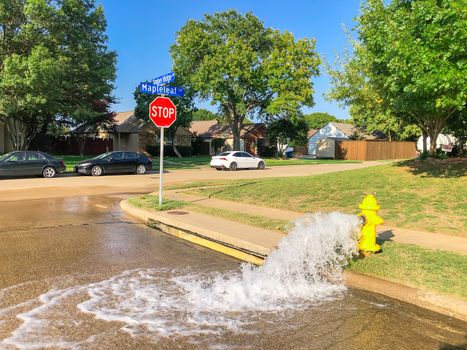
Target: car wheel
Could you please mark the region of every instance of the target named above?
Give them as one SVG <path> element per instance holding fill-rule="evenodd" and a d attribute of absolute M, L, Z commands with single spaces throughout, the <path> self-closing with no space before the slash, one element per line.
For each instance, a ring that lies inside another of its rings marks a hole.
<path fill-rule="evenodd" d="M 103 170 L 101 166 L 100 165 L 96 165 L 92 167 L 91 171 L 91 175 L 94 176 L 101 176 L 103 174 Z"/>
<path fill-rule="evenodd" d="M 237 164 L 236 162 L 232 162 L 229 167 L 230 170 L 232 171 L 236 171 L 237 169 Z"/>
<path fill-rule="evenodd" d="M 52 178 L 56 176 L 56 172 L 55 168 L 48 166 L 43 169 L 42 174 L 44 178 Z"/>
<path fill-rule="evenodd" d="M 216 168 L 217 171 L 222 171 L 224 169 L 220 168 Z"/>
<path fill-rule="evenodd" d="M 265 163 L 262 161 L 261 160 L 258 164 L 257 169 L 260 170 L 264 170 L 265 168 Z"/>
<path fill-rule="evenodd" d="M 145 174 L 147 171 L 147 167 L 143 164 L 139 164 L 136 168 L 136 173 L 140 175 Z"/>

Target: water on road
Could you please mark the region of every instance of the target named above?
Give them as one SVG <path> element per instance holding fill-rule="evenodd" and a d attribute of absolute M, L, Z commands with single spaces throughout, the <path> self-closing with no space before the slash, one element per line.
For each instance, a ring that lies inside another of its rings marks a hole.
<path fill-rule="evenodd" d="M 282 276 L 274 271 L 259 271 L 241 266 L 236 260 L 173 238 L 135 222 L 120 211 L 118 204 L 123 196 L 100 196 L 13 202 L 0 202 L 0 349 L 248 349 L 463 349 L 467 342 L 466 323 L 380 296 L 360 291 L 317 285 L 311 301 L 282 301 L 273 294 L 300 294 L 301 286 L 287 284 L 287 291 L 280 290 Z M 239 283 L 248 283 L 248 288 L 235 290 Z"/>

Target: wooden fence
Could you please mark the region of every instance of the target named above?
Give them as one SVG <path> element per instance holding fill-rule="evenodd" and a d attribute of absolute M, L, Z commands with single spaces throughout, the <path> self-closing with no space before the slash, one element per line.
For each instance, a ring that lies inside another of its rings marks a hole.
<path fill-rule="evenodd" d="M 85 143 L 84 150 L 84 155 L 97 155 L 103 153 L 108 152 L 113 150 L 113 140 L 104 140 L 100 139 L 88 138 Z M 73 155 L 79 155 L 79 141 L 75 138 L 69 138 L 65 139 L 61 139 L 56 141 L 53 148 L 52 153 L 66 154 Z"/>
<path fill-rule="evenodd" d="M 379 141 L 367 140 L 361 141 L 341 140 L 335 142 L 335 159 L 356 160 L 373 160 L 396 159 L 402 159 L 413 158 L 417 155 L 416 142 L 393 141 Z"/>

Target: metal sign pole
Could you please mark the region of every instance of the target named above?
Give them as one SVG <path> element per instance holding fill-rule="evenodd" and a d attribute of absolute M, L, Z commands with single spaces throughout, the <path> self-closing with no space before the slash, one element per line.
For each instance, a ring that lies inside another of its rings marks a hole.
<path fill-rule="evenodd" d="M 164 146 L 164 127 L 161 127 L 160 130 L 160 172 L 159 191 L 159 206 L 163 205 L 162 204 L 163 198 L 162 199 L 163 193 L 163 166 Z"/>

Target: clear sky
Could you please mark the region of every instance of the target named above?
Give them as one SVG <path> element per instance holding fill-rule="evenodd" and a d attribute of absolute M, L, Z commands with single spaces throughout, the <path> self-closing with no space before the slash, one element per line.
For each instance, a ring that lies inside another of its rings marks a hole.
<path fill-rule="evenodd" d="M 343 27 L 351 28 L 359 11 L 360 0 L 294 0 L 290 1 L 266 0 L 186 0 L 172 1 L 150 0 L 97 0 L 103 4 L 108 24 L 109 47 L 118 52 L 118 66 L 115 95 L 120 101 L 114 107 L 115 111 L 133 110 L 134 106 L 133 91 L 140 82 L 153 78 L 171 71 L 171 62 L 169 48 L 174 41 L 177 32 L 188 19 L 201 19 L 205 13 L 212 13 L 234 8 L 242 13 L 251 11 L 269 27 L 292 32 L 296 38 L 310 37 L 317 38 L 317 52 L 328 61 L 333 62 L 335 54 L 342 51 L 347 42 Z M 349 118 L 348 111 L 338 107 L 335 102 L 330 103 L 324 100 L 323 95 L 329 88 L 329 80 L 322 68 L 321 76 L 313 80 L 315 88 L 315 107 L 304 112 L 313 111 L 328 112 L 339 118 Z M 197 107 L 207 107 L 207 103 L 201 103 Z"/>

